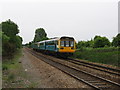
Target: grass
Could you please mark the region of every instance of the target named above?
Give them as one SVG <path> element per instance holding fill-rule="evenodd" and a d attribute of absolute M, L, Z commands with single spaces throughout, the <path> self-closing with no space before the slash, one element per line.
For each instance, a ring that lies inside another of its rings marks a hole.
<path fill-rule="evenodd" d="M 10 59 L 8 59 L 2 60 L 2 68 L 3 72 L 6 71 L 14 71 L 15 69 L 19 69 L 20 67 L 18 60 L 22 55 L 22 52 L 20 48 L 18 51 L 17 50 L 14 56 L 14 58 Z M 12 78 L 13 74 L 9 74 L 11 75 L 8 75 L 8 77 Z"/>
<path fill-rule="evenodd" d="M 9 81 L 13 81 L 15 78 L 15 76 L 12 72 L 10 75 L 9 73 L 7 80 Z"/>
<path fill-rule="evenodd" d="M 3 73 L 2 78 L 2 82 L 3 88 L 35 88 L 37 85 L 37 83 L 29 80 L 29 75 L 28 77 L 27 72 L 25 72 L 22 66 L 22 65 L 19 60 L 22 55 L 22 50 L 19 50 L 15 53 L 14 58 L 10 59 L 3 60 L 2 67 Z"/>
<path fill-rule="evenodd" d="M 120 49 L 118 48 L 111 47 L 109 48 L 94 48 L 96 49 L 92 48 L 83 48 L 82 50 L 78 50 L 74 53 L 73 57 L 76 58 L 87 60 L 93 62 L 101 63 L 106 64 L 107 64 L 120 67 L 120 61 L 118 57 L 119 55 L 120 57 L 120 50 L 119 52 Z"/>
<path fill-rule="evenodd" d="M 26 87 L 29 88 L 33 88 L 37 86 L 37 83 L 33 82 L 31 84 Z"/>
<path fill-rule="evenodd" d="M 22 55 L 22 53 L 20 49 L 19 50 L 15 52 L 17 53 L 13 56 L 15 57 L 11 59 L 1 60 L 3 61 L 2 64 L 2 70 L 14 69 L 19 68 L 19 65 L 18 60 Z"/>
<path fill-rule="evenodd" d="M 20 72 L 22 68 L 21 67 L 20 62 L 19 64 L 19 59 L 22 55 L 22 50 L 20 49 L 17 51 L 16 52 L 14 56 L 14 58 L 10 59 L 2 60 L 3 62 L 2 63 L 3 77 L 2 76 L 3 83 L 3 87 L 6 87 L 4 85 L 6 84 L 8 88 L 13 87 L 16 87 L 16 85 L 14 85 L 12 86 L 12 82 L 15 82 L 18 76 L 19 76 L 21 75 L 19 74 L 23 72 Z"/>

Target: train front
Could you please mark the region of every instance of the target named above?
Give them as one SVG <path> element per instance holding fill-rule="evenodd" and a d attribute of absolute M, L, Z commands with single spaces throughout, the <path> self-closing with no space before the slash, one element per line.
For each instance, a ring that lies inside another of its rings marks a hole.
<path fill-rule="evenodd" d="M 59 52 L 62 53 L 71 53 L 75 52 L 76 46 L 75 45 L 75 41 L 73 37 L 61 37 L 59 41 Z"/>

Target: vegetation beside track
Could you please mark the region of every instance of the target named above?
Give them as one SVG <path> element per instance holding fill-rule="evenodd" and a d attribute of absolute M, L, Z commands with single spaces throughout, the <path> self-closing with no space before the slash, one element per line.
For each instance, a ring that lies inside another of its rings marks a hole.
<path fill-rule="evenodd" d="M 21 55 L 22 57 L 22 50 L 20 49 L 16 51 L 13 58 L 11 59 L 7 59 L 3 60 L 2 68 L 3 72 L 2 77 L 2 84 L 3 88 L 33 88 L 35 86 L 34 82 L 29 81 L 27 78 L 28 77 L 24 69 L 23 68 L 21 63 L 22 63 L 20 60 Z"/>
<path fill-rule="evenodd" d="M 95 62 L 100 63 L 107 64 L 120 67 L 120 60 L 118 56 L 120 56 L 120 48 L 114 47 L 108 47 L 106 48 L 83 48 L 78 50 L 74 53 L 73 58 L 77 58 L 87 60 L 91 62 Z"/>
<path fill-rule="evenodd" d="M 0 41 L 2 37 L 2 42 L 1 40 L 2 44 L 2 57 L 5 57 L 12 58 L 12 57 L 17 49 L 20 49 L 22 46 L 22 42 L 23 40 L 21 39 L 23 38 L 18 35 L 20 30 L 19 29 L 18 25 L 9 19 L 10 20 L 5 21 L 0 23 Z"/>

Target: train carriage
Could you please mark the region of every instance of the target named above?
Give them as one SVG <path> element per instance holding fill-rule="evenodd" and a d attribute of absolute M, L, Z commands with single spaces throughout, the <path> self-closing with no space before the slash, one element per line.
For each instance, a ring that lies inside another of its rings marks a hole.
<path fill-rule="evenodd" d="M 75 45 L 75 41 L 73 37 L 61 37 L 59 38 L 55 38 L 48 40 L 41 41 L 36 43 L 34 43 L 33 48 L 33 49 L 46 52 L 49 53 L 55 53 L 59 55 L 65 55 L 63 56 L 71 55 L 74 51 L 75 53 L 76 46 Z"/>

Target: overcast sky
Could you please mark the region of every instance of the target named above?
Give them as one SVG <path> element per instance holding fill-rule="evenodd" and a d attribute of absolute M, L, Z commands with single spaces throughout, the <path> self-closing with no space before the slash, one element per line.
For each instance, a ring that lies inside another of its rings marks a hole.
<path fill-rule="evenodd" d="M 118 0 L 71 0 L 70 1 L 66 0 L 58 0 L 58 2 L 54 0 L 51 0 L 51 2 L 47 0 L 44 1 L 40 0 L 39 2 L 36 0 L 25 0 L 27 1 L 22 0 L 17 2 L 13 0 L 9 1 L 5 0 L 1 2 L 0 9 L 0 13 L 2 16 L 2 18 L 0 18 L 0 22 L 10 19 L 16 23 L 19 27 L 20 32 L 19 35 L 23 37 L 23 43 L 26 43 L 33 40 L 36 28 L 44 28 L 49 38 L 55 37 L 66 36 L 70 36 L 74 37 L 77 41 L 84 40 L 90 40 L 92 37 L 93 39 L 95 35 L 105 36 L 111 40 L 112 40 L 112 38 L 118 34 Z"/>

